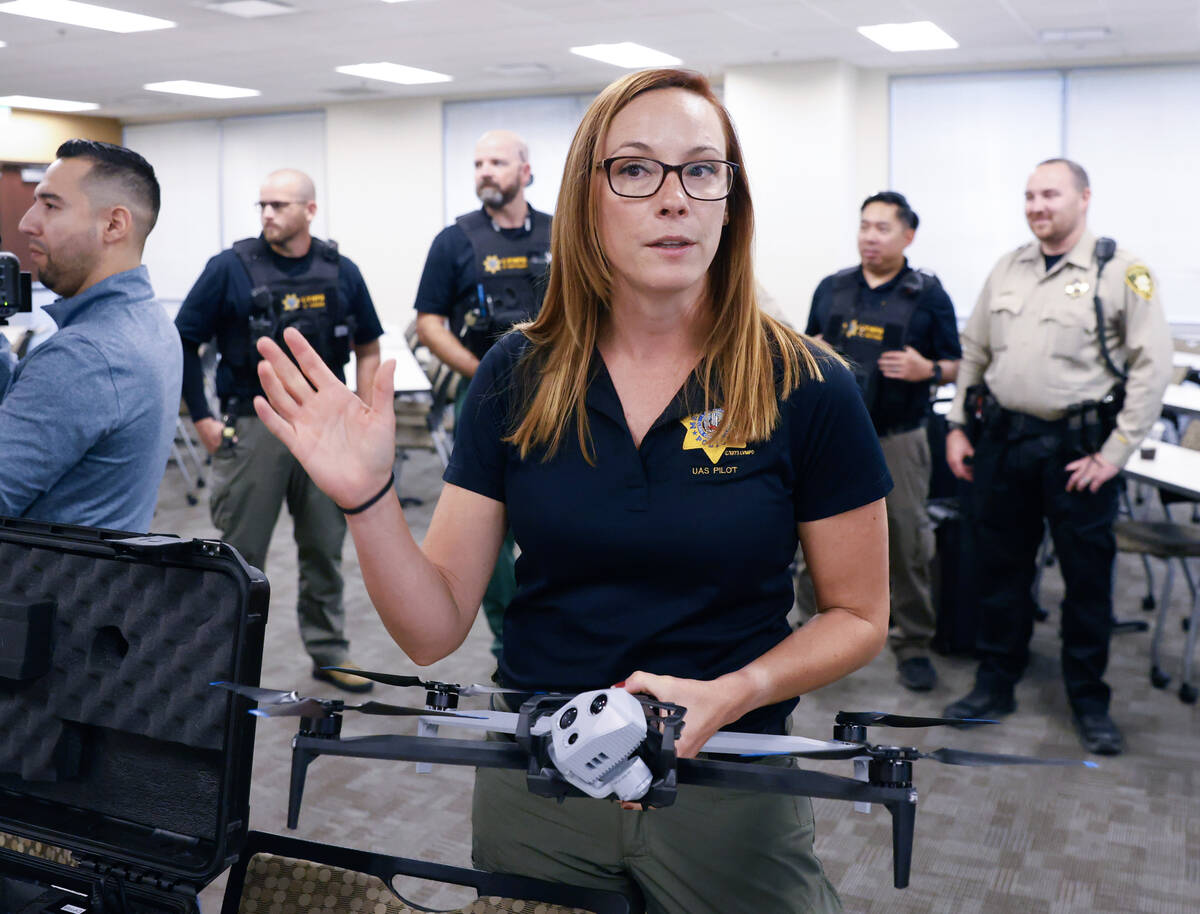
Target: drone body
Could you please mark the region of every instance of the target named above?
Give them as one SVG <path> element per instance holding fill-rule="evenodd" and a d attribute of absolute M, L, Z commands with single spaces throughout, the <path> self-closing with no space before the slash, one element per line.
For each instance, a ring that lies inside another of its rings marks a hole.
<path fill-rule="evenodd" d="M 633 754 L 647 737 L 646 711 L 634 696 L 622 689 L 587 691 L 577 695 L 552 716 L 541 719 L 548 724 L 532 728 L 534 736 L 549 731 L 551 739 L 548 752 L 556 768 L 568 782 L 594 798 L 616 795 L 622 801 L 640 800 L 650 787 L 653 777 L 646 763 Z"/>

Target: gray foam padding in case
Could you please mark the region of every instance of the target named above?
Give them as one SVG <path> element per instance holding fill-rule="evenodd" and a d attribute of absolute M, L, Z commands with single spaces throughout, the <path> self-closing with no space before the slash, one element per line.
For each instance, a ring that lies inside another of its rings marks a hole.
<path fill-rule="evenodd" d="M 56 607 L 51 671 L 27 684 L 0 680 L 0 773 L 18 774 L 27 781 L 52 781 L 79 773 L 62 770 L 74 725 L 102 728 L 195 749 L 222 751 L 229 698 L 208 685 L 214 680 L 232 678 L 241 601 L 237 583 L 219 571 L 172 567 L 0 542 L 0 567 L 7 599 L 26 602 L 49 601 Z M 86 743 L 79 764 L 88 767 Z"/>

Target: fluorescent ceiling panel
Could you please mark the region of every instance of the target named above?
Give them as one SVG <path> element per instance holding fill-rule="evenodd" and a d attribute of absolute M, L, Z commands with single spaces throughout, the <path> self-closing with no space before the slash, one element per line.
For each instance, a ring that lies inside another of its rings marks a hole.
<path fill-rule="evenodd" d="M 1106 27 L 1082 27 L 1078 28 L 1044 29 L 1038 33 L 1038 40 L 1044 43 L 1077 42 L 1086 42 L 1105 41 L 1112 37 L 1111 31 Z"/>
<path fill-rule="evenodd" d="M 114 32 L 124 33 L 174 28 L 176 23 L 163 19 L 73 0 L 11 0 L 11 2 L 0 3 L 0 12 L 60 23 Z"/>
<path fill-rule="evenodd" d="M 253 97 L 261 94 L 259 90 L 188 80 L 174 80 L 144 84 L 143 89 L 157 92 L 218 99 Z"/>
<path fill-rule="evenodd" d="M 14 95 L 0 97 L 0 107 L 4 107 L 62 112 L 76 112 L 94 110 L 100 107 L 97 103 Z"/>
<path fill-rule="evenodd" d="M 958 42 L 931 21 L 917 21 L 916 22 L 884 24 L 858 27 L 857 31 L 865 37 L 892 52 L 951 49 L 958 47 Z"/>
<path fill-rule="evenodd" d="M 336 71 L 343 74 L 407 85 L 412 85 L 445 82 L 451 81 L 453 77 L 443 73 L 387 62 L 376 62 L 336 67 Z"/>
<path fill-rule="evenodd" d="M 291 13 L 296 11 L 293 7 L 284 3 L 272 2 L 272 0 L 226 0 L 226 2 L 211 2 L 205 5 L 207 9 L 243 18 L 260 18 Z"/>
<path fill-rule="evenodd" d="M 631 42 L 623 42 L 612 44 L 602 44 L 574 47 L 570 48 L 571 53 L 620 67 L 627 68 L 674 66 L 681 64 L 682 60 L 666 53 Z"/>

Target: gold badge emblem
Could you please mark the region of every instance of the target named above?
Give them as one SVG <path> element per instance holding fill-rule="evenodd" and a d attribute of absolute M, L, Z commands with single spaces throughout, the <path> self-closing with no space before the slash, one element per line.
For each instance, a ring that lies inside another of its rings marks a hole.
<path fill-rule="evenodd" d="M 286 312 L 294 311 L 300 308 L 301 300 L 296 294 L 290 293 L 285 295 L 281 302 L 283 310 Z"/>
<path fill-rule="evenodd" d="M 489 255 L 483 259 L 483 269 L 490 274 L 494 274 L 500 271 L 501 267 L 501 259 L 496 255 Z"/>
<path fill-rule="evenodd" d="M 1090 284 L 1082 279 L 1079 279 L 1067 284 L 1065 288 L 1065 293 L 1073 299 L 1083 296 L 1090 288 Z"/>
<path fill-rule="evenodd" d="M 1154 283 L 1147 267 L 1141 264 L 1135 264 L 1127 269 L 1125 276 L 1125 282 L 1138 296 L 1147 301 L 1154 296 Z"/>
<path fill-rule="evenodd" d="M 706 412 L 693 415 L 680 420 L 686 431 L 682 447 L 684 451 L 696 449 L 702 449 L 713 465 L 718 463 L 727 448 L 745 448 L 745 442 L 729 442 L 723 446 L 711 447 L 707 444 L 716 434 L 724 412 L 722 408 L 716 408 Z"/>

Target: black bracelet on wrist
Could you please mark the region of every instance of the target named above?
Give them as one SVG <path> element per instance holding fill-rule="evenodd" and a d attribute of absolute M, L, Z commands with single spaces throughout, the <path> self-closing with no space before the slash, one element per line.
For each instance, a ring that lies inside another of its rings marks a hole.
<path fill-rule="evenodd" d="M 390 475 L 386 484 L 378 493 L 362 504 L 353 508 L 344 508 L 338 506 L 344 515 L 352 515 L 360 513 L 368 509 L 379 501 L 393 489 L 395 482 L 394 470 Z"/>
<path fill-rule="evenodd" d="M 943 381 L 943 369 L 939 362 L 935 360 L 933 363 L 931 381 L 934 386 L 941 386 Z"/>

